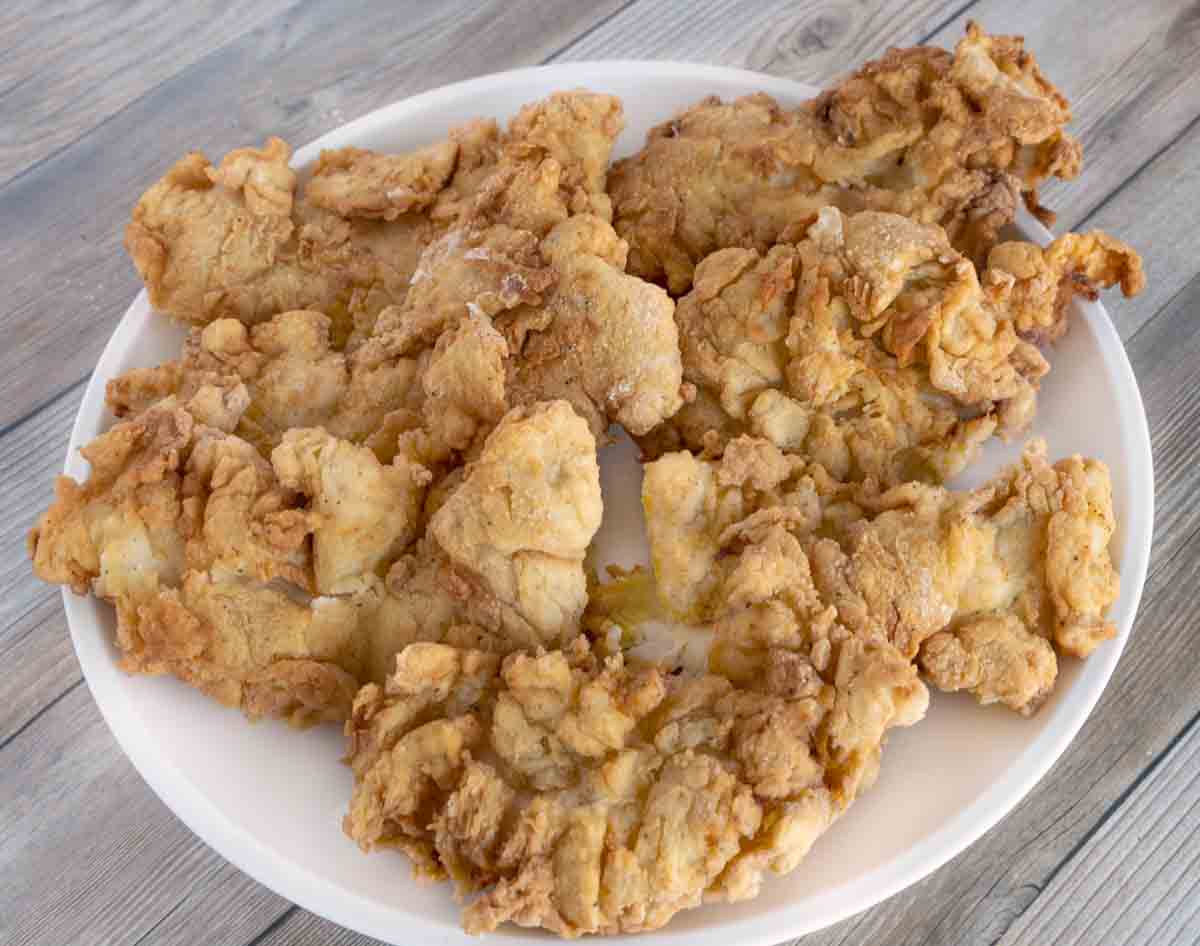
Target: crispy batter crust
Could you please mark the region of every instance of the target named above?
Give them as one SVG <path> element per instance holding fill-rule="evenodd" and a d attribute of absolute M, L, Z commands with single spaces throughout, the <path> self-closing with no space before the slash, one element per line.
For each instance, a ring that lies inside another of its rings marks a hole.
<path fill-rule="evenodd" d="M 989 36 L 972 23 L 953 55 L 933 47 L 893 49 L 834 88 L 790 111 L 762 93 L 727 103 L 710 97 L 651 131 L 643 151 L 614 165 L 609 181 L 618 232 L 630 243 L 630 272 L 666 284 L 676 295 L 688 291 L 697 263 L 718 248 L 741 247 L 764 253 L 777 242 L 792 242 L 822 207 L 887 211 L 945 227 L 955 247 L 978 263 L 984 260 L 1000 228 L 1011 220 L 1020 197 L 1052 219 L 1037 203 L 1037 187 L 1050 177 L 1074 178 L 1082 161 L 1079 144 L 1062 129 L 1071 117 L 1066 101 L 1042 74 L 1018 37 Z"/>
<path fill-rule="evenodd" d="M 1107 548 L 1115 526 L 1108 469 L 1100 462 L 1073 457 L 1050 466 L 1039 442 L 1027 449 L 1020 463 L 978 490 L 961 494 L 914 482 L 882 491 L 874 483 L 848 484 L 833 479 L 821 466 L 787 456 L 766 441 L 741 438 L 732 442 L 721 461 L 703 460 L 686 453 L 671 454 L 645 466 L 643 500 L 657 586 L 666 605 L 682 620 L 717 623 L 711 667 L 737 681 L 746 676 L 744 651 L 778 631 L 729 622 L 729 614 L 767 589 L 786 589 L 813 622 L 836 619 L 859 635 L 884 637 L 942 689 L 968 689 L 983 702 L 999 702 L 1028 715 L 1048 696 L 1058 671 L 1054 651 L 1083 658 L 1116 632 L 1105 616 L 1120 586 Z"/>
<path fill-rule="evenodd" d="M 895 215 L 868 211 L 850 215 L 825 207 L 800 244 L 778 244 L 765 253 L 733 248 L 715 252 L 697 266 L 693 288 L 677 306 L 685 380 L 697 388 L 697 397 L 640 443 L 650 456 L 681 447 L 716 455 L 733 436 L 751 434 L 821 463 L 837 478 L 897 484 L 913 480 L 940 482 L 961 471 L 991 435 L 1008 437 L 1025 429 L 1035 413 L 1038 381 L 1050 367 L 1033 343 L 1059 337 L 1067 328 L 1067 304 L 1076 295 L 1094 297 L 1099 288 L 1119 282 L 1131 294 L 1143 287 L 1140 259 L 1129 247 L 1102 233 L 1063 235 L 1046 248 L 1012 241 L 993 248 L 982 275 L 951 247 L 942 229 Z"/>
<path fill-rule="evenodd" d="M 870 778 L 887 728 L 916 722 L 928 699 L 912 668 L 886 642 L 861 640 L 838 628 L 816 641 L 798 629 L 795 637 L 772 646 L 772 658 L 809 671 L 812 685 L 800 690 L 784 681 L 743 687 L 717 676 L 667 677 L 654 667 L 625 665 L 618 656 L 600 664 L 580 639 L 565 649 L 506 657 L 440 645 L 414 644 L 400 654 L 386 687 L 369 686 L 359 693 L 347 732 L 356 785 L 344 829 L 366 850 L 389 846 L 406 852 L 421 875 L 452 878 L 461 896 L 477 895 L 464 911 L 464 927 L 476 934 L 510 921 L 568 936 L 658 929 L 677 912 L 706 902 L 754 897 L 765 874 L 790 871 Z"/>

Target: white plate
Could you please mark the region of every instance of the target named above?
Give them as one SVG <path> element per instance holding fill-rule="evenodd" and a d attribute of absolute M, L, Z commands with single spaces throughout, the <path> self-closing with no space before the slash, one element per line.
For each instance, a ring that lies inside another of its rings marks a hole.
<path fill-rule="evenodd" d="M 711 905 L 679 915 L 665 930 L 638 937 L 644 944 L 771 944 L 832 924 L 911 885 L 965 848 L 1009 812 L 1061 754 L 1094 707 L 1130 634 L 1147 567 L 1153 517 L 1153 482 L 1148 432 L 1138 388 L 1118 336 L 1100 304 L 1078 302 L 1071 333 L 1049 354 L 1054 368 L 1043 386 L 1034 434 L 1048 436 L 1053 457 L 1080 451 L 1110 464 L 1119 528 L 1112 548 L 1122 576 L 1122 593 L 1112 615 L 1121 633 L 1084 662 L 1065 660 L 1055 695 L 1032 721 L 999 709 L 981 709 L 966 697 L 938 696 L 924 722 L 891 736 L 878 784 L 818 842 L 798 871 L 767 883 L 759 899 L 732 905 Z M 121 746 L 155 792 L 193 831 L 234 864 L 281 895 L 337 923 L 392 943 L 478 943 L 462 934 L 448 885 L 415 884 L 404 856 L 390 852 L 363 856 L 339 829 L 351 788 L 351 775 L 338 761 L 344 746 L 336 726 L 298 734 L 273 721 L 252 725 L 172 679 L 130 678 L 116 668 L 112 611 L 101 603 L 65 593 L 65 607 L 75 648 L 95 700 Z M 414 148 L 436 139 L 454 125 L 478 115 L 506 119 L 523 104 L 557 90 L 580 87 L 617 94 L 624 100 L 628 127 L 618 143 L 619 155 L 639 148 L 649 127 L 705 95 L 734 96 L 763 89 L 786 103 L 805 99 L 815 90 L 790 81 L 738 70 L 672 63 L 610 62 L 519 70 L 452 85 L 376 111 L 321 138 L 295 155 L 298 166 L 314 159 L 321 147 Z M 182 330 L 150 311 L 144 292 L 135 299 L 100 358 L 75 423 L 65 472 L 82 480 L 88 469 L 76 449 L 112 424 L 102 399 L 106 380 L 132 367 L 153 365 L 176 354 Z M 599 558 L 628 565 L 646 560 L 638 497 L 640 477 L 628 441 L 606 449 L 601 459 L 607 513 L 598 546 Z M 1015 456 L 1020 446 L 992 444 L 970 475 L 976 482 Z M 1025 236 L 1044 243 L 1050 235 L 1026 214 L 1017 225 Z M 545 943 L 546 936 L 509 931 L 504 943 Z"/>

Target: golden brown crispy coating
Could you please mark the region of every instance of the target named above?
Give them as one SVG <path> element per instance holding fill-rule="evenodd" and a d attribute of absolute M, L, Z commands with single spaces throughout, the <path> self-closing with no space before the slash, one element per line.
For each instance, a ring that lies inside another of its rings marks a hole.
<path fill-rule="evenodd" d="M 420 408 L 419 364 L 415 358 L 395 358 L 372 364 L 362 357 L 333 350 L 330 338 L 331 322 L 324 314 L 310 311 L 292 311 L 275 316 L 269 321 L 248 327 L 236 319 L 221 319 L 191 331 L 179 359 L 151 369 L 134 369 L 108 382 L 105 400 L 118 418 L 133 417 L 170 393 L 191 404 L 196 391 L 204 385 L 225 389 L 243 385 L 247 401 L 235 426 L 228 429 L 269 455 L 289 428 L 321 426 L 334 436 L 360 444 L 382 429 L 391 413 Z M 395 447 L 395 435 L 385 449 L 381 443 L 381 458 L 387 460 Z"/>
<path fill-rule="evenodd" d="M 911 666 L 885 642 L 861 640 L 838 628 L 816 641 L 802 632 L 771 647 L 771 659 L 794 669 L 743 688 L 717 676 L 668 677 L 651 666 L 625 665 L 618 655 L 600 664 L 580 638 L 566 648 L 501 658 L 484 652 L 417 643 L 402 652 L 385 687 L 368 686 L 359 693 L 347 731 L 356 785 L 344 828 L 363 848 L 396 847 L 408 854 L 420 875 L 452 878 L 460 895 L 480 894 L 464 910 L 464 927 L 477 934 L 509 921 L 566 935 L 644 931 L 661 927 L 677 912 L 706 902 L 754 897 L 765 874 L 790 871 L 869 779 L 887 728 L 914 723 L 924 712 L 928 696 Z M 807 669 L 810 686 L 790 686 Z"/>
<path fill-rule="evenodd" d="M 35 574 L 44 580 L 70 585 L 77 593 L 91 592 L 115 605 L 122 667 L 130 672 L 174 674 L 253 716 L 267 711 L 301 723 L 345 717 L 357 680 L 353 673 L 361 656 L 353 634 L 353 609 L 327 599 L 305 600 L 313 585 L 307 542 L 310 520 L 294 494 L 279 484 L 269 464 L 248 443 L 199 423 L 170 397 L 131 421 L 121 423 L 83 449 L 93 473 L 82 486 L 63 476 L 58 483 L 56 500 L 29 535 Z"/>
<path fill-rule="evenodd" d="M 615 421 L 636 435 L 646 433 L 674 413 L 683 402 L 682 368 L 673 302 L 662 289 L 623 273 L 628 247 L 602 218 L 585 212 L 558 223 L 543 239 L 503 224 L 479 227 L 476 221 L 451 231 L 427 250 L 406 304 L 383 311 L 372 336 L 354 357 L 373 365 L 410 356 L 451 330 L 500 333 L 504 345 L 505 398 L 508 404 L 528 404 L 556 398 L 566 399 L 587 420 L 598 437 Z M 494 377 L 499 339 L 478 346 L 494 354 L 476 360 L 487 365 L 486 376 Z"/>
<path fill-rule="evenodd" d="M 425 488 L 433 477 L 429 470 L 400 453 L 386 466 L 369 449 L 334 437 L 321 428 L 296 428 L 289 430 L 272 453 L 271 462 L 281 484 L 309 498 L 309 506 L 315 591 L 323 595 L 346 595 L 365 589 L 418 537 Z"/>
<path fill-rule="evenodd" d="M 914 482 L 882 491 L 874 483 L 846 484 L 832 479 L 822 467 L 785 455 L 766 440 L 733 440 L 721 461 L 703 460 L 686 453 L 670 454 L 645 467 L 643 499 L 657 585 L 664 602 L 679 619 L 716 623 L 717 641 L 711 656 L 713 669 L 739 680 L 733 655 L 751 639 L 773 640 L 778 630 L 728 627 L 724 615 L 770 588 L 782 588 L 804 602 L 809 621 L 836 619 L 859 636 L 884 636 L 908 659 L 916 659 L 935 685 L 947 689 L 968 689 L 984 702 L 1000 701 L 1023 713 L 1033 712 L 1051 690 L 1057 671 L 1054 649 L 1082 658 L 1116 632 L 1105 616 L 1120 587 L 1107 547 L 1115 527 L 1108 471 L 1101 462 L 1074 457 L 1049 466 L 1041 443 L 1028 448 L 1021 463 L 979 489 L 961 494 Z"/>
<path fill-rule="evenodd" d="M 400 435 L 422 425 L 441 452 L 471 455 L 509 406 L 564 397 L 601 436 L 612 421 L 643 434 L 671 416 L 683 402 L 684 389 L 673 303 L 662 289 L 622 273 L 627 248 L 607 222 L 590 214 L 579 214 L 555 226 L 543 239 L 504 224 L 452 230 L 425 250 L 405 304 L 385 309 L 366 343 L 347 353 L 332 348 L 330 319 L 313 311 L 287 312 L 252 327 L 230 318 L 193 329 L 180 359 L 154 369 L 136 369 L 108 383 L 107 400 L 118 417 L 133 416 L 169 393 L 188 400 L 203 384 L 227 390 L 243 385 L 249 400 L 235 431 L 268 455 L 289 428 L 321 426 L 337 437 L 370 446 L 385 463 L 392 458 Z"/>
<path fill-rule="evenodd" d="M 559 225 L 542 242 L 542 252 L 558 275 L 554 291 L 545 300 L 544 313 L 512 311 L 499 320 L 511 344 L 510 385 L 515 403 L 527 403 L 552 397 L 563 397 L 590 422 L 593 432 L 600 436 L 611 421 L 635 435 L 646 433 L 674 414 L 683 403 L 682 368 L 673 303 L 662 289 L 623 272 L 627 249 L 609 224 L 594 216 L 580 215 Z"/>
<path fill-rule="evenodd" d="M 36 575 L 114 603 L 122 667 L 131 672 L 173 674 L 251 716 L 278 715 L 300 724 L 345 717 L 359 683 L 386 676 L 395 653 L 412 640 L 451 638 L 503 652 L 574 636 L 587 599 L 583 557 L 600 522 L 601 504 L 594 440 L 585 422 L 563 401 L 513 410 L 501 421 L 472 465 L 454 477 L 423 465 L 421 430 L 402 436 L 391 461 L 318 429 L 290 429 L 267 462 L 248 442 L 197 421 L 172 395 L 102 435 L 83 450 L 93 470 L 85 485 L 61 477 L 56 500 L 29 536 Z M 428 541 L 412 545 L 428 523 Z"/>
<path fill-rule="evenodd" d="M 677 307 L 685 380 L 695 385 L 699 395 L 641 443 L 649 455 L 680 447 L 717 453 L 730 438 L 745 433 L 769 439 L 784 450 L 806 455 L 840 479 L 874 478 L 888 485 L 917 479 L 939 483 L 963 469 L 988 437 L 1018 433 L 1034 416 L 1038 382 L 1049 366 L 1028 338 L 1049 340 L 1066 330 L 1066 306 L 1075 294 L 1094 296 L 1098 288 L 1119 281 L 1131 294 L 1143 286 L 1139 259 L 1131 249 L 1102 233 L 1062 236 L 1044 250 L 1028 242 L 997 245 L 982 275 L 951 247 L 942 229 L 895 215 L 867 211 L 848 216 L 826 207 L 801 243 L 776 245 L 764 255 L 749 249 L 719 250 L 698 265 L 694 286 Z"/>
<path fill-rule="evenodd" d="M 470 597 L 477 612 L 490 599 L 494 622 L 517 646 L 555 645 L 577 628 L 588 597 L 582 559 L 603 518 L 595 440 L 585 422 L 562 400 L 513 409 L 487 439 L 479 458 L 468 466 L 463 482 L 432 516 L 427 534 L 440 546 L 456 579 L 469 587 L 462 597 Z"/>
<path fill-rule="evenodd" d="M 603 187 L 603 169 L 622 122 L 620 103 L 610 96 L 564 92 L 524 107 L 501 136 L 492 122 L 476 122 L 452 132 L 448 140 L 407 155 L 382 155 L 351 148 L 323 153 L 302 196 L 297 194 L 297 174 L 287 166 L 291 151 L 282 140 L 271 138 L 264 148 L 233 151 L 215 168 L 198 152 L 185 157 L 139 199 L 126 233 L 126 247 L 150 293 L 152 305 L 182 320 L 203 325 L 220 318 L 235 318 L 252 325 L 289 310 L 313 309 L 333 318 L 337 347 L 362 341 L 382 308 L 402 302 L 422 251 L 462 213 L 531 230 L 541 236 L 573 212 L 593 212 L 611 219 L 611 206 Z"/>
<path fill-rule="evenodd" d="M 834 206 L 850 213 L 868 209 L 900 213 L 919 222 L 943 225 L 957 249 L 981 263 L 1001 227 L 1012 219 L 1020 195 L 1037 209 L 1037 187 L 1049 177 L 1072 178 L 1079 172 L 1080 145 L 1061 129 L 1071 119 L 1067 103 L 1042 74 L 1018 37 L 991 37 L 972 24 L 952 55 L 937 48 L 893 49 L 829 91 L 790 111 L 762 93 L 726 103 L 711 97 L 651 131 L 643 151 L 614 165 L 609 181 L 618 232 L 631 243 L 630 272 L 666 284 L 675 295 L 688 291 L 696 263 L 717 249 L 739 246 L 765 253 L 774 243 L 794 241 L 822 207 Z"/>
<path fill-rule="evenodd" d="M 411 153 L 395 155 L 379 153 L 351 147 L 321 153 L 305 191 L 306 199 L 313 205 L 333 212 L 342 217 L 393 220 L 404 214 L 422 210 L 432 205 L 453 176 L 459 155 L 459 143 L 453 137 Z"/>

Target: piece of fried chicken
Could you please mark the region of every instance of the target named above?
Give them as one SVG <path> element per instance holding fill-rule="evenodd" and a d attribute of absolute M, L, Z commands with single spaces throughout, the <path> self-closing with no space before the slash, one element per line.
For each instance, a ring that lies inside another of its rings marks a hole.
<path fill-rule="evenodd" d="M 246 402 L 245 391 L 203 388 L 184 406 L 173 395 L 116 426 L 83 449 L 93 470 L 84 484 L 60 477 L 55 502 L 31 532 L 29 546 L 37 577 L 110 601 L 116 609 L 121 666 L 129 672 L 174 675 L 250 716 L 280 716 L 298 724 L 345 718 L 358 685 L 388 674 L 395 653 L 413 639 L 484 640 L 499 653 L 575 635 L 587 599 L 583 558 L 602 516 L 594 440 L 586 423 L 563 401 L 514 410 L 497 426 L 472 467 L 433 483 L 435 472 L 422 463 L 420 436 L 403 437 L 391 462 L 320 429 L 291 429 L 267 462 L 252 445 L 229 433 Z M 225 406 L 207 419 L 225 422 L 226 431 L 202 422 L 191 411 L 220 401 Z M 454 628 L 472 620 L 477 630 Z"/>
<path fill-rule="evenodd" d="M 1098 288 L 1119 283 L 1127 295 L 1140 291 L 1144 281 L 1139 257 L 1128 246 L 1100 232 L 1063 235 L 1044 250 L 1031 243 L 1007 242 L 994 247 L 980 276 L 971 262 L 953 250 L 943 229 L 893 214 L 866 211 L 851 215 L 825 207 L 801 243 L 776 245 L 767 252 L 734 248 L 717 251 L 698 265 L 693 289 L 677 306 L 685 380 L 697 387 L 697 397 L 641 443 L 650 456 L 681 447 L 717 454 L 731 438 L 748 433 L 821 463 L 837 479 L 873 478 L 887 485 L 915 480 L 941 482 L 962 470 L 990 436 L 1008 437 L 1026 427 L 1035 414 L 1038 382 L 1049 366 L 1033 343 L 1058 337 L 1067 329 L 1068 305 L 1075 295 L 1094 297 Z"/>
<path fill-rule="evenodd" d="M 132 418 L 170 394 L 189 401 L 202 387 L 228 388 L 243 385 L 249 399 L 233 431 L 268 456 L 289 429 L 319 427 L 339 438 L 372 446 L 385 462 L 391 458 L 399 430 L 418 423 L 421 400 L 420 375 L 424 366 L 418 358 L 396 358 L 372 364 L 333 348 L 331 319 L 318 312 L 304 310 L 283 313 L 251 327 L 235 319 L 219 319 L 203 327 L 192 327 L 178 359 L 153 368 L 135 368 L 107 382 L 106 401 L 117 418 Z"/>
<path fill-rule="evenodd" d="M 368 340 L 349 354 L 332 345 L 330 319 L 318 312 L 295 310 L 250 327 L 235 319 L 222 319 L 192 330 L 179 359 L 151 369 L 135 369 L 108 382 L 106 401 L 118 417 L 134 416 L 170 393 L 186 400 L 202 387 L 244 387 L 250 398 L 235 431 L 268 456 L 289 429 L 320 426 L 338 438 L 369 445 L 384 462 L 392 460 L 399 437 L 418 427 L 428 431 L 431 451 L 470 457 L 509 407 L 566 398 L 599 437 L 614 421 L 635 434 L 646 434 L 679 409 L 685 393 L 673 303 L 662 289 L 623 273 L 627 248 L 609 224 L 593 214 L 580 214 L 558 224 L 540 241 L 533 232 L 473 219 L 429 246 L 404 305 L 386 309 Z"/>
<path fill-rule="evenodd" d="M 1081 147 L 1062 128 L 1071 119 L 1067 102 L 1042 74 L 1019 37 L 989 36 L 972 23 L 953 55 L 936 47 L 893 49 L 829 91 L 790 110 L 761 93 L 726 103 L 710 97 L 651 131 L 643 151 L 615 164 L 608 180 L 618 232 L 631 243 L 630 272 L 666 284 L 675 295 L 689 290 L 697 263 L 718 248 L 741 247 L 764 253 L 775 243 L 795 241 L 823 206 L 852 212 L 868 209 L 900 213 L 920 222 L 941 224 L 958 250 L 981 264 L 1022 196 L 1045 220 L 1053 216 L 1037 206 L 1037 188 L 1050 177 L 1073 178 L 1081 166 Z"/>
<path fill-rule="evenodd" d="M 411 356 L 468 318 L 491 325 L 502 336 L 505 391 L 509 404 L 525 404 L 553 398 L 564 398 L 587 420 L 598 437 L 614 422 L 636 435 L 647 433 L 677 411 L 690 391 L 684 388 L 673 302 L 661 288 L 624 273 L 628 248 L 606 221 L 592 214 L 579 214 L 558 224 L 539 242 L 532 232 L 470 219 L 429 248 L 405 305 L 386 310 L 357 359 L 373 364 Z"/>
<path fill-rule="evenodd" d="M 354 608 L 338 599 L 313 598 L 308 516 L 293 494 L 279 484 L 269 464 L 248 443 L 199 422 L 171 397 L 131 421 L 119 424 L 82 449 L 93 470 L 84 485 L 61 476 L 55 502 L 31 532 L 29 544 L 36 576 L 112 602 L 116 609 L 121 668 L 134 673 L 170 673 L 251 716 L 278 715 L 299 723 L 344 718 L 356 688 L 361 649 L 355 634 Z"/>
<path fill-rule="evenodd" d="M 397 847 L 411 858 L 419 875 L 452 879 L 460 896 L 476 896 L 464 911 L 464 927 L 471 933 L 490 931 L 507 921 L 564 935 L 645 931 L 662 927 L 676 912 L 706 903 L 755 897 L 765 874 L 793 870 L 817 838 L 874 778 L 887 729 L 917 722 L 929 697 L 911 665 L 883 640 L 862 639 L 833 624 L 820 629 L 808 624 L 772 641 L 767 657 L 772 672 L 744 686 L 714 675 L 670 676 L 651 666 L 623 663 L 619 655 L 599 663 L 581 638 L 563 649 L 508 656 L 433 644 L 414 644 L 402 652 L 385 687 L 371 685 L 359 692 L 347 731 L 356 784 L 344 829 L 365 849 Z"/>
<path fill-rule="evenodd" d="M 1019 464 L 975 491 L 958 493 L 914 482 L 882 491 L 874 483 L 846 484 L 833 479 L 822 466 L 783 453 L 767 441 L 739 437 L 718 461 L 701 459 L 682 451 L 646 465 L 642 499 L 660 599 L 678 619 L 717 624 L 717 641 L 709 657 L 713 670 L 741 679 L 738 654 L 748 641 L 771 638 L 770 623 L 754 631 L 737 623 L 742 600 L 760 585 L 777 588 L 803 602 L 812 620 L 825 620 L 824 609 L 856 634 L 883 636 L 942 689 L 970 691 L 983 703 L 1000 702 L 1024 714 L 1032 713 L 1051 691 L 1057 672 L 1055 651 L 1083 658 L 1116 632 L 1105 616 L 1120 587 L 1108 548 L 1115 526 L 1108 469 L 1098 461 L 1073 457 L 1050 466 L 1040 442 L 1029 447 Z"/>
<path fill-rule="evenodd" d="M 303 309 L 322 311 L 333 320 L 336 347 L 362 340 L 383 307 L 402 302 L 424 248 L 465 211 L 544 234 L 574 212 L 598 213 L 611 220 L 611 205 L 604 191 L 604 171 L 612 143 L 623 125 L 620 102 L 611 96 L 573 91 L 525 106 L 502 135 L 493 121 L 477 121 L 454 131 L 446 141 L 406 155 L 383 155 L 352 148 L 322 153 L 301 196 L 287 145 L 274 137 L 263 148 L 232 151 L 214 168 L 200 152 L 187 155 L 139 199 L 126 232 L 126 247 L 156 307 L 183 321 L 203 325 L 226 316 L 254 325 L 282 312 Z"/>

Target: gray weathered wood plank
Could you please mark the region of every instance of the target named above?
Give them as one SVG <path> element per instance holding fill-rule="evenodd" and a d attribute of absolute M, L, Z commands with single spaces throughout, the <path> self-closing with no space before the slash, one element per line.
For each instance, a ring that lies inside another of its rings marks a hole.
<path fill-rule="evenodd" d="M 1194 721 L 1186 733 L 1086 843 L 1000 941 L 1001 946 L 1038 946 L 1049 942 L 1064 946 L 1104 946 L 1131 943 L 1194 943 L 1200 940 L 1200 779 L 1200 727 Z"/>
<path fill-rule="evenodd" d="M 219 4 L 165 4 L 142 0 L 117 7 L 78 0 L 48 4 L 32 0 L 5 3 L 0 15 L 0 146 L 0 185 L 79 137 L 155 86 L 219 47 L 233 41 L 297 2 L 293 0 L 276 0 Z"/>
<path fill-rule="evenodd" d="M 923 0 L 913 3 L 827 3 L 814 0 L 755 2 L 748 0 L 639 0 L 568 48 L 560 58 L 571 60 L 619 58 L 683 60 L 747 68 L 811 83 L 825 83 L 894 45 L 909 45 L 920 42 L 964 6 L 962 0 Z"/>
<path fill-rule="evenodd" d="M 307 4 L 220 48 L 154 88 L 65 149 L 0 188 L 0 221 L 38 221 L 35 240 L 24 225 L 0 229 L 0 270 L 6 287 L 0 311 L 7 344 L 0 351 L 0 430 L 87 374 L 140 283 L 120 246 L 123 229 L 135 198 L 176 159 L 196 147 L 215 155 L 275 133 L 300 144 L 374 108 L 431 87 L 474 75 L 540 62 L 619 6 L 619 0 L 562 5 L 546 0 L 480 3 L 464 0 L 434 5 L 410 1 L 404 4 L 367 4 L 349 16 L 342 5 L 329 2 Z"/>
<path fill-rule="evenodd" d="M 54 478 L 62 468 L 64 447 L 82 394 L 82 386 L 0 437 L 0 665 L 6 669 L 0 676 L 0 745 L 81 677 L 68 636 L 59 592 L 34 580 L 25 550 L 26 535 L 41 511 L 52 500 Z"/>
<path fill-rule="evenodd" d="M 1124 300 L 1110 307 L 1117 328 L 1127 342 L 1173 299 L 1196 276 L 1197 262 L 1195 235 L 1200 229 L 1200 166 L 1195 159 L 1200 143 L 1200 127 L 1194 122 L 1186 132 L 1168 148 L 1142 168 L 1080 223 L 1080 227 L 1104 229 L 1119 235 L 1141 251 L 1146 258 L 1148 278 L 1147 289 L 1134 300 Z"/>
<path fill-rule="evenodd" d="M 193 946 L 248 942 L 275 914 L 282 902 L 242 875 L 205 846 L 154 797 L 114 742 L 85 687 L 79 686 L 48 710 L 37 730 L 27 730 L 12 740 L 0 769 L 0 942 L 13 946 L 37 943 L 109 946 L 167 941 L 174 921 L 200 914 L 204 919 L 191 925 L 184 940 Z"/>

